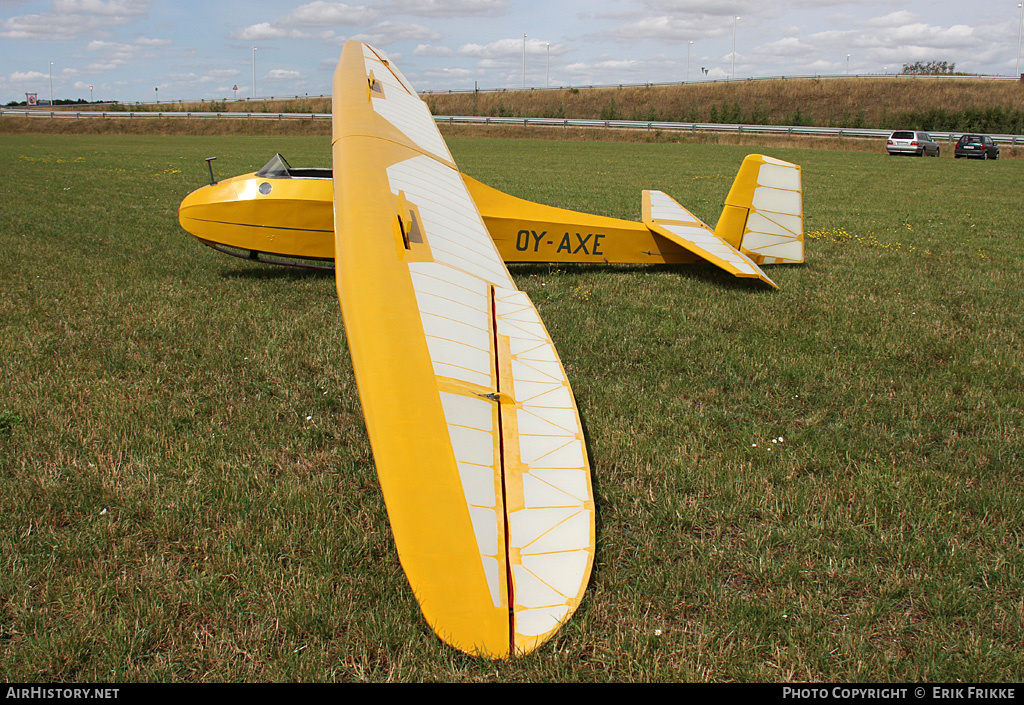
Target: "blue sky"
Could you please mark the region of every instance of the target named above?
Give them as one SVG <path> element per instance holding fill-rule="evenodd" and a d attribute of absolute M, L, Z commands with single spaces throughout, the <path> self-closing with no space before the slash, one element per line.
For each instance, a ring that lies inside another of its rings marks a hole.
<path fill-rule="evenodd" d="M 955 63 L 958 70 L 986 74 L 1014 75 L 1018 64 L 1019 0 L 977 0 L 969 4 L 935 0 L 911 0 L 898 10 L 889 0 L 774 0 L 374 0 L 286 2 L 279 0 L 213 1 L 177 0 L 0 0 L 0 104 L 23 99 L 28 91 L 47 99 L 52 75 L 54 98 L 88 99 L 107 100 L 140 101 L 215 98 L 252 95 L 254 52 L 256 95 L 329 94 L 333 70 L 345 39 L 358 38 L 387 51 L 418 90 L 522 87 L 525 33 L 527 86 L 594 85 L 712 79 L 759 76 L 897 72 L 905 62 L 939 60 Z"/>

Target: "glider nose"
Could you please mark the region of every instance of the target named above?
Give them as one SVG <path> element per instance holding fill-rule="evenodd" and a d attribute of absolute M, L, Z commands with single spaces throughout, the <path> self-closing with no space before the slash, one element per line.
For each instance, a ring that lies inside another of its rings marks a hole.
<path fill-rule="evenodd" d="M 218 240 L 211 232 L 217 227 L 217 223 L 223 220 L 223 213 L 226 203 L 234 199 L 234 195 L 226 181 L 204 186 L 188 194 L 182 201 L 178 210 L 179 223 L 183 229 L 201 240 Z"/>

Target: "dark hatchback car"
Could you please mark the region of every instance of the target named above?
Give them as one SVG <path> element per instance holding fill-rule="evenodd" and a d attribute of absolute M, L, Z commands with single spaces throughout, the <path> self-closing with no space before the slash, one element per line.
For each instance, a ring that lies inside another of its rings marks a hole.
<path fill-rule="evenodd" d="M 930 155 L 936 157 L 940 156 L 940 145 L 932 139 L 928 133 L 919 131 L 894 131 L 887 140 L 886 148 L 889 155 L 899 155 L 897 154 L 920 156 Z"/>
<path fill-rule="evenodd" d="M 954 154 L 955 158 L 999 159 L 999 148 L 992 138 L 986 135 L 970 134 L 962 135 L 956 144 Z"/>

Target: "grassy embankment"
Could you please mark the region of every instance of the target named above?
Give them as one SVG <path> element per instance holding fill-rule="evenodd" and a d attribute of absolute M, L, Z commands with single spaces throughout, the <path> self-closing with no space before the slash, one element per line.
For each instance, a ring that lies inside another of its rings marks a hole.
<path fill-rule="evenodd" d="M 804 166 L 808 264 L 770 269 L 779 292 L 708 267 L 512 267 L 517 282 L 535 301 L 568 370 L 587 431 L 597 504 L 597 559 L 591 585 L 578 612 L 554 640 L 528 658 L 493 664 L 457 654 L 440 643 L 423 622 L 397 562 L 361 417 L 332 277 L 256 266 L 218 255 L 179 230 L 175 215 L 180 198 L 206 180 L 202 159 L 217 153 L 220 174 L 250 172 L 279 150 L 296 164 L 328 166 L 325 138 L 176 137 L 0 135 L 4 221 L 0 234 L 0 547 L 0 678 L 13 681 L 346 680 L 530 681 L 581 680 L 1018 681 L 1024 668 L 1019 636 L 1024 630 L 1024 419 L 1022 162 L 955 162 L 778 148 L 771 154 Z M 452 138 L 451 149 L 466 172 L 522 197 L 619 217 L 638 218 L 640 188 L 661 188 L 713 223 L 746 148 Z"/>
<path fill-rule="evenodd" d="M 947 80 L 895 77 L 886 79 L 795 79 L 730 83 L 697 83 L 667 86 L 487 92 L 462 94 L 427 94 L 423 96 L 435 114 L 637 120 L 939 130 L 1024 134 L 1024 85 L 1014 82 L 965 79 Z M 666 131 L 654 131 L 521 127 L 505 126 L 466 126 L 442 127 L 446 135 L 524 136 L 557 139 L 667 142 L 672 141 L 821 148 L 860 151 L 879 151 L 878 140 L 796 138 L 784 136 L 749 136 L 714 134 L 682 135 Z M 145 126 L 133 121 L 117 120 L 94 126 L 81 121 L 46 121 L 5 118 L 0 123 L 2 132 L 102 132 L 186 134 L 330 134 L 330 121 L 294 120 L 203 121 L 147 120 Z M 291 100 L 239 101 L 122 106 L 124 110 L 147 111 L 330 113 L 330 98 L 304 98 Z M 1015 156 L 1022 148 L 1005 148 L 1005 156 Z"/>

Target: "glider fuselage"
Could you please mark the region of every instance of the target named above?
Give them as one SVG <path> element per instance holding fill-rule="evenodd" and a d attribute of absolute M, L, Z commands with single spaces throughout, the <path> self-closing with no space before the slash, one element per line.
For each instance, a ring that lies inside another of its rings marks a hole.
<path fill-rule="evenodd" d="M 641 223 L 539 204 L 504 193 L 461 173 L 460 177 L 501 258 L 505 263 L 606 264 L 680 264 L 707 261 L 739 277 L 758 278 L 774 287 L 775 283 L 760 269 L 760 265 L 804 262 L 801 173 L 799 166 L 754 153 L 744 159 L 714 230 L 662 192 L 643 191 L 644 215 Z M 181 226 L 209 246 L 226 253 L 262 262 L 332 268 L 335 251 L 331 222 L 334 216 L 334 181 L 331 169 L 294 169 L 278 154 L 261 171 L 216 182 L 192 192 L 183 201 L 178 212 Z"/>
<path fill-rule="evenodd" d="M 245 174 L 202 187 L 187 196 L 179 210 L 179 221 L 183 228 L 208 245 L 278 256 L 325 261 L 334 259 L 333 202 L 333 181 L 329 169 L 304 169 L 301 176 Z M 641 223 L 551 207 L 511 196 L 463 174 L 463 179 L 503 260 L 510 263 L 693 263 L 700 258 L 655 233 Z"/>

